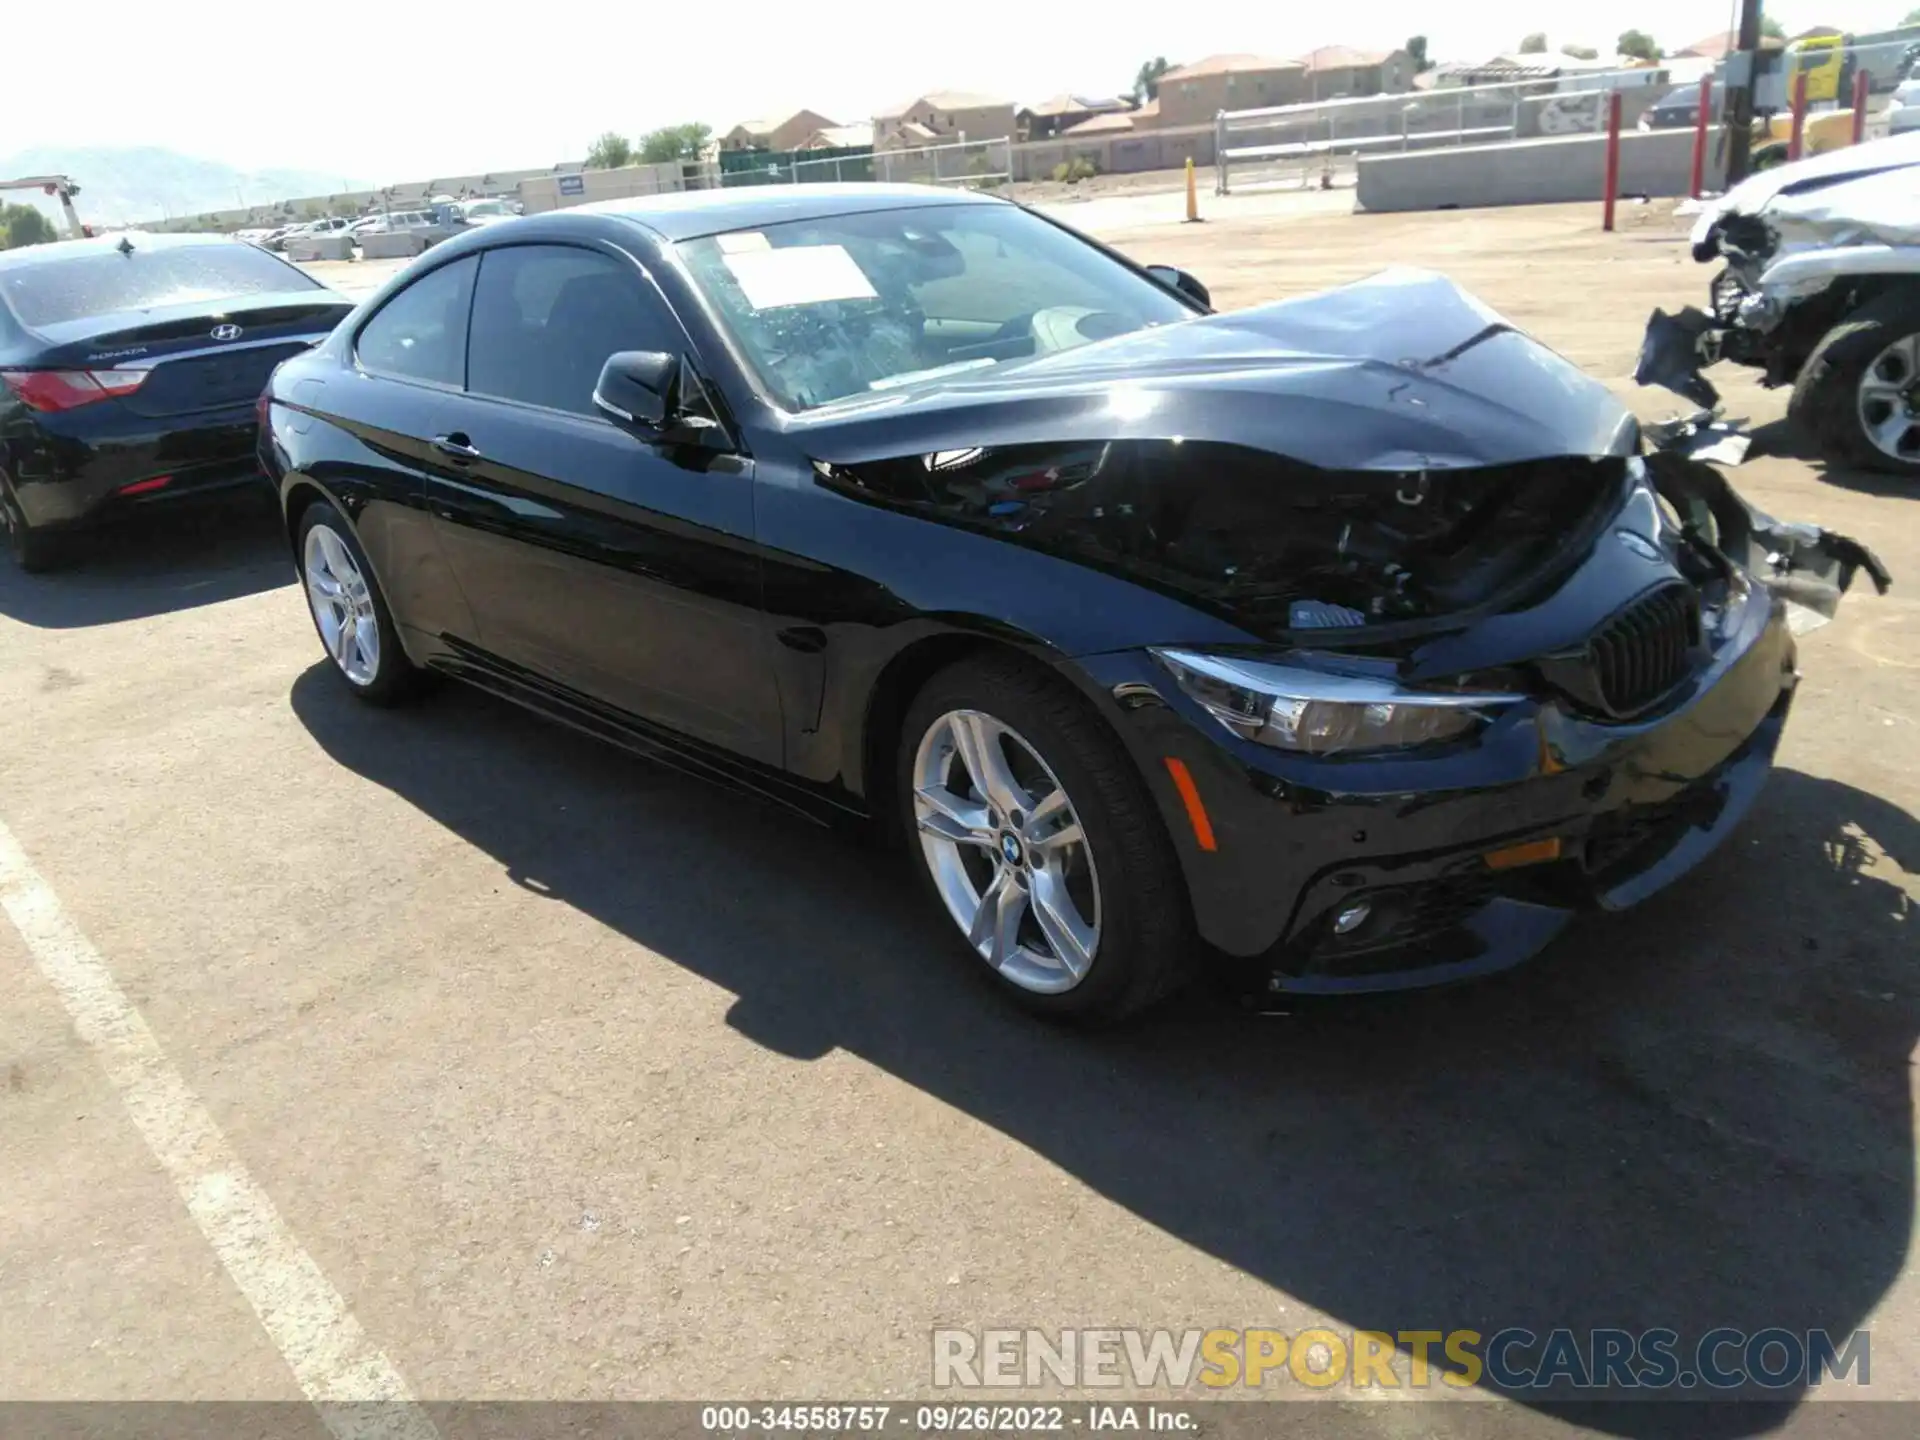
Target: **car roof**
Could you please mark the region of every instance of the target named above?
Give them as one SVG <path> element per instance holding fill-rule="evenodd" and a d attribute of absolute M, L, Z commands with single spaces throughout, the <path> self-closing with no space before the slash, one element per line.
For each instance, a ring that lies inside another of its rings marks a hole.
<path fill-rule="evenodd" d="M 16 269 L 66 260 L 90 253 L 106 253 L 119 249 L 123 242 L 130 243 L 137 250 L 181 249 L 201 246 L 238 244 L 234 237 L 222 234 L 125 231 L 84 239 L 53 242 L 0 251 L 0 269 Z"/>
<path fill-rule="evenodd" d="M 673 242 L 724 232 L 829 216 L 940 205 L 995 204 L 1005 202 L 964 189 L 922 185 L 853 182 L 841 184 L 773 184 L 667 193 L 594 202 L 554 214 L 603 214 L 637 222 Z"/>

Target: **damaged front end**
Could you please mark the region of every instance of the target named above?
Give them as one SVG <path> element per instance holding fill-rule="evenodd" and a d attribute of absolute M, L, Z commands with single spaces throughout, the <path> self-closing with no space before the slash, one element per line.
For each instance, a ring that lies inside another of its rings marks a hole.
<path fill-rule="evenodd" d="M 1542 948 L 1579 908 L 1629 906 L 1687 872 L 1738 824 L 1768 774 L 1796 680 L 1794 635 L 1828 618 L 1859 571 L 1884 590 L 1886 569 L 1857 541 L 1756 511 L 1711 467 L 1672 453 L 1643 456 L 1639 430 L 1603 387 L 1440 280 L 1401 278 L 1090 347 L 1072 360 L 822 414 L 802 426 L 815 486 L 842 499 L 976 534 L 1031 555 L 995 569 L 994 620 L 1027 631 L 1025 597 L 1076 594 L 1071 576 L 1094 571 L 1157 597 L 1138 607 L 1107 587 L 1076 592 L 1129 610 L 1125 640 L 1058 648 L 1152 781 L 1176 771 L 1192 783 L 1154 791 L 1185 870 L 1199 931 L 1262 994 L 1390 989 L 1464 978 L 1516 963 Z"/>
<path fill-rule="evenodd" d="M 1710 283 L 1707 310 L 1688 306 L 1675 315 L 1656 308 L 1647 324 L 1635 376 L 1639 384 L 1667 387 L 1706 410 L 1719 404 L 1718 390 L 1701 372 L 1723 360 L 1760 370 L 1766 386 L 1790 385 L 1836 326 L 1886 296 L 1920 287 L 1920 134 L 1857 146 L 1761 173 L 1736 187 L 1701 213 L 1690 237 L 1695 261 L 1723 264 Z"/>

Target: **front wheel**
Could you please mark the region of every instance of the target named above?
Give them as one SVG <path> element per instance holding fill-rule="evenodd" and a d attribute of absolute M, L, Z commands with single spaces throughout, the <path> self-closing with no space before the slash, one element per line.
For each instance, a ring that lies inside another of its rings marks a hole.
<path fill-rule="evenodd" d="M 402 649 L 390 613 L 367 558 L 349 525 L 331 504 L 316 501 L 301 515 L 297 539 L 303 588 L 316 629 L 337 674 L 357 697 L 372 704 L 389 705 L 408 697 L 421 677 Z"/>
<path fill-rule="evenodd" d="M 1826 334 L 1802 367 L 1794 388 L 1789 414 L 1808 430 L 1826 455 L 1866 467 L 1920 478 L 1920 287 L 1890 291 L 1861 306 Z"/>
<path fill-rule="evenodd" d="M 1079 697 L 1037 667 L 999 657 L 957 664 L 930 679 L 910 710 L 902 739 L 898 791 L 921 876 L 935 901 L 1000 990 L 1031 1011 L 1050 1017 L 1098 1023 L 1120 1019 L 1153 1004 L 1187 979 L 1194 947 L 1179 865 L 1144 784 L 1126 753 Z"/>

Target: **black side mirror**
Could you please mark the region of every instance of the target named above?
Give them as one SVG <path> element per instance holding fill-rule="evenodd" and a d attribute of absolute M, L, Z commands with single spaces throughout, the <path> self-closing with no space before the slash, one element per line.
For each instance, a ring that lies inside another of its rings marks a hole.
<path fill-rule="evenodd" d="M 618 422 L 656 434 L 663 430 L 678 407 L 679 360 L 666 352 L 615 352 L 604 364 L 592 397 L 595 406 Z"/>
<path fill-rule="evenodd" d="M 591 400 L 599 410 L 645 440 L 667 445 L 703 444 L 719 431 L 716 420 L 694 412 L 702 407 L 684 402 L 680 358 L 665 352 L 616 352 L 604 364 Z"/>
<path fill-rule="evenodd" d="M 1210 292 L 1204 284 L 1191 274 L 1174 266 L 1155 264 L 1144 267 L 1148 273 L 1165 286 L 1193 300 L 1206 309 L 1212 310 Z"/>

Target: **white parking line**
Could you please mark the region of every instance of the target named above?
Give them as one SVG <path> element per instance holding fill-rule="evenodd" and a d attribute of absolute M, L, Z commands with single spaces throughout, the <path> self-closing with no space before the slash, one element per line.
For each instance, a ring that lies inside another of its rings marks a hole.
<path fill-rule="evenodd" d="M 437 1433 L 394 1364 L 371 1343 L 341 1296 L 291 1234 L 266 1193 L 254 1182 L 205 1108 L 167 1058 L 147 1024 L 116 983 L 101 955 L 63 909 L 56 894 L 31 863 L 4 822 L 0 822 L 0 906 L 18 929 L 40 971 L 59 993 L 81 1038 L 89 1045 L 123 1100 L 137 1129 L 172 1180 L 187 1208 L 330 1430 L 342 1440 L 435 1440 Z"/>

